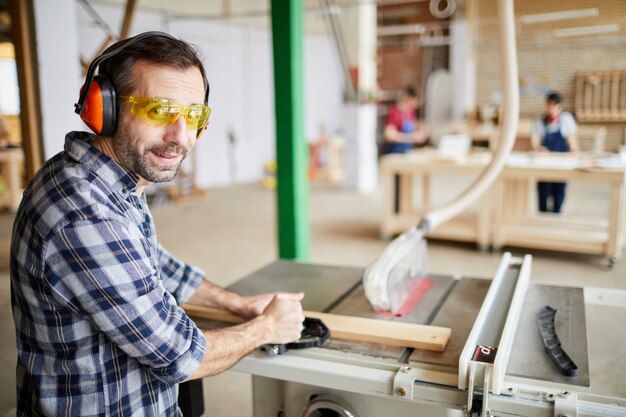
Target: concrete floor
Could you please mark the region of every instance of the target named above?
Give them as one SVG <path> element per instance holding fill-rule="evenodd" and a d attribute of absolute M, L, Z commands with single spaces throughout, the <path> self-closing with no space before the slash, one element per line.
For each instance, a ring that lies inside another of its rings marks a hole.
<path fill-rule="evenodd" d="M 209 191 L 205 200 L 184 204 L 171 204 L 153 208 L 159 239 L 167 247 L 181 258 L 203 268 L 211 281 L 225 286 L 275 260 L 276 256 L 274 206 L 274 194 L 254 184 Z M 511 248 L 514 255 L 534 254 L 532 281 L 568 286 L 598 287 L 615 290 L 601 292 L 602 301 L 586 305 L 588 345 L 593 393 L 626 398 L 626 332 L 621 321 L 626 315 L 626 260 L 622 258 L 612 270 L 606 269 L 606 260 L 598 257 Z M 310 196 L 311 245 L 311 263 L 363 267 L 373 261 L 382 251 L 387 243 L 379 239 L 378 223 L 382 206 L 380 194 L 361 195 L 325 185 L 313 185 Z M 13 215 L 0 212 L 0 350 L 0 388 L 0 416 L 9 415 L 15 404 L 14 373 L 16 353 L 10 303 L 8 260 L 10 233 Z M 444 242 L 429 242 L 429 270 L 437 273 L 489 278 L 493 275 L 502 253 L 481 253 L 472 245 Z M 251 416 L 251 392 L 249 376 L 234 372 L 227 372 L 204 381 L 206 416 Z M 595 188 L 570 187 L 567 204 L 570 211 L 604 208 L 593 203 L 600 191 Z"/>

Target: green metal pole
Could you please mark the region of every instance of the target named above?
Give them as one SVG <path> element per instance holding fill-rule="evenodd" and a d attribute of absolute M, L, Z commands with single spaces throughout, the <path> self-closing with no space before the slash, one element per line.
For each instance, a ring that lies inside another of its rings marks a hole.
<path fill-rule="evenodd" d="M 303 19 L 302 0 L 272 0 L 271 5 L 275 94 L 277 181 L 277 216 L 279 257 L 283 259 L 307 260 L 309 256 L 310 233 L 309 228 L 308 197 L 308 151 L 304 133 L 303 86 Z"/>

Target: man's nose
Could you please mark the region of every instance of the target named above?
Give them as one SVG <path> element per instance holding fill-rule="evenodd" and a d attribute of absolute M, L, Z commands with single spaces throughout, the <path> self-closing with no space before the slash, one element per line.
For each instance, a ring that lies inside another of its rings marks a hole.
<path fill-rule="evenodd" d="M 186 117 L 182 113 L 177 116 L 174 122 L 166 127 L 166 133 L 164 139 L 168 142 L 179 144 L 187 147 L 187 142 L 189 142 L 189 136 L 188 132 L 187 127 Z"/>

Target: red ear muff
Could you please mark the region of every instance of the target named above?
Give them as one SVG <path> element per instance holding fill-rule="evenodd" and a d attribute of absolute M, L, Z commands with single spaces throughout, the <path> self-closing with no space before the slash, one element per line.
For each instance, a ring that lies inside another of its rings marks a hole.
<path fill-rule="evenodd" d="M 106 136 L 110 136 L 115 132 L 117 123 L 117 100 L 115 91 L 109 79 L 103 75 L 99 75 L 94 77 L 85 99 L 83 107 L 80 113 L 81 118 L 89 128 L 99 135 Z"/>

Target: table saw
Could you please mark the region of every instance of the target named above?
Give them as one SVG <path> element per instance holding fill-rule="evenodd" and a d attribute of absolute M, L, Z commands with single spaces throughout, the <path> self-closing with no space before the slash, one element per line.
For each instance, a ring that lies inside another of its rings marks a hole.
<path fill-rule="evenodd" d="M 530 284 L 532 257 L 516 258 L 505 252 L 493 279 L 454 276 L 430 275 L 431 285 L 412 312 L 404 317 L 380 319 L 448 327 L 453 330 L 445 351 L 438 352 L 389 346 L 371 343 L 333 340 L 332 336 L 322 347 L 288 351 L 274 357 L 261 350 L 252 352 L 232 369 L 253 375 L 253 408 L 255 417 L 292 417 L 339 416 L 343 417 L 402 416 L 626 416 L 626 400 L 589 394 L 590 381 L 583 288 Z M 372 319 L 376 317 L 362 290 L 363 269 L 309 264 L 280 260 L 230 285 L 229 290 L 246 296 L 273 291 L 304 292 L 303 309 Z M 576 366 L 576 376 L 568 376 L 561 372 L 545 351 L 537 325 L 537 312 L 546 305 L 558 311 L 553 328 L 559 338 L 561 347 Z M 214 326 L 211 321 L 193 318 L 202 327 Z M 480 356 L 481 349 L 489 354 Z"/>

